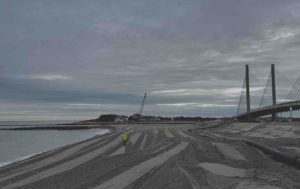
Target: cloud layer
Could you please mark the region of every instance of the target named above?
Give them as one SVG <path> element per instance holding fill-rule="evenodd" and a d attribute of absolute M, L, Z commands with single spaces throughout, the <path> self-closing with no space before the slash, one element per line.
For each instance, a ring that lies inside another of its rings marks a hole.
<path fill-rule="evenodd" d="M 32 0 L 25 1 L 3 0 L 0 4 L 0 88 L 0 120 L 27 119 L 73 119 L 92 118 L 98 114 L 111 112 L 130 115 L 138 111 L 140 102 L 145 91 L 149 93 L 145 114 L 217 116 L 230 116 L 235 114 L 244 77 L 244 64 L 250 64 L 253 90 L 253 100 L 258 102 L 270 70 L 270 64 L 275 63 L 280 74 L 278 78 L 278 90 L 279 98 L 283 98 L 288 91 L 288 85 L 299 76 L 300 27 L 299 18 L 300 1 L 296 0 L 250 0 L 163 0 L 157 1 L 135 0 L 111 1 L 98 0 L 84 1 L 75 0 L 71 2 L 54 0 L 48 2 Z"/>

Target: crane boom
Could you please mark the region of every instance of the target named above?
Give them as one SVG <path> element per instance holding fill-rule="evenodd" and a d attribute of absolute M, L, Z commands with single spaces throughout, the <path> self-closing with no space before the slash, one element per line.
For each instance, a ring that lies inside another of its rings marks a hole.
<path fill-rule="evenodd" d="M 146 99 L 147 95 L 147 93 L 144 94 L 144 95 L 140 109 L 139 114 L 143 114 L 142 113 Z"/>

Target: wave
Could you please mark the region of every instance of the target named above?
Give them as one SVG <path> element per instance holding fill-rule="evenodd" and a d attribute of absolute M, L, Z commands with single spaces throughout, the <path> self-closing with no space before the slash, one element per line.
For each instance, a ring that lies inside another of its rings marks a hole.
<path fill-rule="evenodd" d="M 111 130 L 107 129 L 105 129 L 101 131 L 95 133 L 96 135 L 100 135 L 100 136 L 111 132 Z"/>
<path fill-rule="evenodd" d="M 6 166 L 10 164 L 12 164 L 23 160 L 28 159 L 34 156 L 44 153 L 46 151 L 32 154 L 18 158 L 10 161 L 4 162 L 0 162 L 0 167 L 2 167 Z"/>

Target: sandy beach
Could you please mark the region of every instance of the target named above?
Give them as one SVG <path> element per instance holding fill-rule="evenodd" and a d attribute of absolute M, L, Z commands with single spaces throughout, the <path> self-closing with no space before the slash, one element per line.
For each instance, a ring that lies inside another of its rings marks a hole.
<path fill-rule="evenodd" d="M 111 133 L 96 137 L 74 144 L 65 146 L 4 167 L 0 168 L 0 188 L 7 189 L 17 188 L 28 189 L 64 189 L 69 188 L 114 189 L 139 189 L 168 188 L 176 189 L 189 188 L 194 189 L 201 188 L 248 189 L 255 188 L 268 189 L 289 188 L 300 188 L 300 173 L 297 164 L 297 158 L 300 154 L 300 129 L 299 124 L 279 123 L 275 125 L 271 123 L 266 124 L 256 123 L 233 123 L 209 122 L 196 124 L 156 124 L 112 125 L 114 129 Z M 271 155 L 256 146 L 246 142 L 244 140 L 260 144 L 274 151 L 296 158 L 294 163 L 276 159 L 276 154 Z M 129 131 L 129 141 L 125 148 L 122 144 L 119 135 L 124 130 Z"/>

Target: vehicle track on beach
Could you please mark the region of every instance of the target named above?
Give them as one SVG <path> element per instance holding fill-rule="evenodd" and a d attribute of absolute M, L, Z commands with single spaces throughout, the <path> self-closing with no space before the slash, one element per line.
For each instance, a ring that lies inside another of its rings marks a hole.
<path fill-rule="evenodd" d="M 300 175 L 298 170 L 272 160 L 257 150 L 237 141 L 227 141 L 217 137 L 211 138 L 191 133 L 186 126 L 175 125 L 158 125 L 153 127 L 131 126 L 125 129 L 130 131 L 130 139 L 125 148 L 122 144 L 118 133 L 112 133 L 101 137 L 97 137 L 44 154 L 14 165 L 0 168 L 0 188 L 7 189 L 18 188 L 29 189 L 51 188 L 55 189 L 66 188 L 93 188 L 97 189 L 106 188 L 112 189 L 123 188 L 127 189 L 184 188 L 249 188 L 256 186 L 256 188 L 298 188 Z"/>

